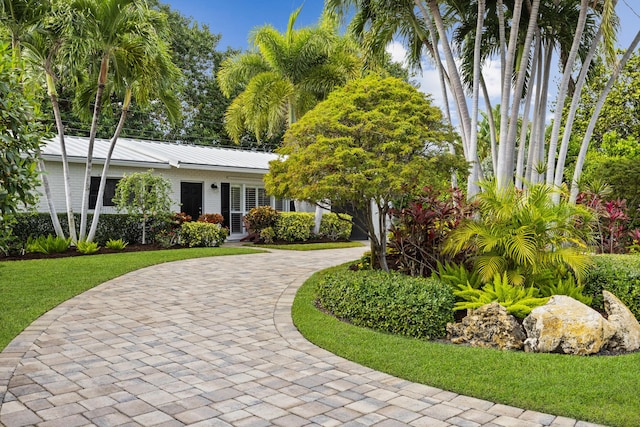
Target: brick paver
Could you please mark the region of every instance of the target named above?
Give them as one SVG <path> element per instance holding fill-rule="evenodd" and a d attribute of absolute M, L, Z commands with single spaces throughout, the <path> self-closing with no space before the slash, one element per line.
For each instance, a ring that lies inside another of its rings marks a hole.
<path fill-rule="evenodd" d="M 297 288 L 314 271 L 360 257 L 366 247 L 312 252 L 274 251 L 269 253 L 179 261 L 146 268 L 118 277 L 58 306 L 34 322 L 0 354 L 0 425 L 8 427 L 29 426 L 269 426 L 341 425 L 360 426 L 541 426 L 545 425 L 578 426 L 591 424 L 501 405 L 398 379 L 342 359 L 306 341 L 291 323 L 290 308 Z"/>

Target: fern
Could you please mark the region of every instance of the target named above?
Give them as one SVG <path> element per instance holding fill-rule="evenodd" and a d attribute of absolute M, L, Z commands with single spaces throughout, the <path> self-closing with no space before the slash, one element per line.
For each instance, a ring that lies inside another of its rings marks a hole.
<path fill-rule="evenodd" d="M 553 283 L 547 283 L 538 287 L 542 295 L 548 297 L 555 295 L 565 295 L 581 302 L 586 305 L 590 306 L 592 302 L 592 297 L 583 294 L 584 290 L 584 285 L 576 284 L 573 276 L 570 274 L 566 280 L 559 279 L 557 284 Z"/>
<path fill-rule="evenodd" d="M 474 271 L 468 271 L 464 265 L 460 264 L 450 263 L 448 262 L 444 265 L 437 263 L 438 275 L 442 282 L 449 285 L 453 288 L 463 290 L 467 284 L 473 289 L 477 289 L 481 288 L 482 284 L 479 274 Z"/>
<path fill-rule="evenodd" d="M 82 241 L 78 241 L 77 246 L 77 251 L 85 255 L 97 253 L 100 248 L 96 242 Z"/>
<path fill-rule="evenodd" d="M 462 301 L 455 302 L 454 310 L 476 309 L 492 302 L 497 302 L 501 305 L 506 308 L 508 313 L 520 318 L 524 318 L 530 313 L 532 309 L 538 306 L 543 305 L 548 301 L 548 297 L 537 297 L 538 291 L 535 287 L 526 288 L 510 284 L 506 272 L 503 275 L 495 274 L 492 282 L 485 285 L 480 289 L 473 288 L 469 283 L 453 291 L 455 296 Z"/>
<path fill-rule="evenodd" d="M 70 247 L 71 239 L 66 239 L 58 237 L 53 237 L 50 233 L 47 237 L 40 236 L 35 239 L 29 237 L 27 241 L 26 248 L 27 252 L 34 253 L 44 253 L 42 254 L 60 253 L 64 252 Z"/>
<path fill-rule="evenodd" d="M 110 239 L 105 243 L 105 247 L 109 249 L 116 250 L 124 250 L 124 249 L 128 244 L 128 242 L 123 241 L 123 239 Z"/>

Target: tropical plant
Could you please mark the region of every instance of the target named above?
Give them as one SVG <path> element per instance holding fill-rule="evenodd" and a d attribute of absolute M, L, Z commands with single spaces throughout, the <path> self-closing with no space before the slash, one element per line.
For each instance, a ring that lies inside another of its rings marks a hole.
<path fill-rule="evenodd" d="M 69 247 L 72 239 L 68 238 L 67 239 L 56 236 L 55 237 L 50 234 L 46 236 L 39 236 L 34 239 L 30 237 L 27 241 L 26 247 L 26 251 L 32 253 L 39 253 L 48 254 L 65 252 Z"/>
<path fill-rule="evenodd" d="M 365 78 L 353 81 L 331 93 L 326 101 L 320 103 L 287 131 L 283 145 L 278 151 L 283 157 L 270 163 L 270 172 L 265 176 L 266 192 L 275 196 L 311 201 L 326 200 L 337 206 L 350 206 L 363 213 L 374 259 L 384 270 L 388 269 L 386 262 L 387 227 L 386 220 L 392 202 L 424 185 L 445 186 L 452 171 L 465 169 L 467 165 L 459 157 L 447 154 L 442 149 L 451 138 L 450 128 L 443 123 L 441 112 L 433 106 L 428 98 L 410 85 L 394 78 L 382 78 L 372 75 Z M 374 224 L 374 212 L 378 214 L 378 224 Z"/>
<path fill-rule="evenodd" d="M 259 206 L 251 209 L 244 217 L 245 228 L 251 233 L 260 233 L 263 229 L 274 226 L 280 213 L 270 206 Z"/>
<path fill-rule="evenodd" d="M 121 239 L 110 239 L 105 243 L 105 247 L 112 250 L 116 250 L 120 251 L 125 249 L 125 248 L 128 244 L 128 242 L 123 241 L 123 239 L 119 238 Z"/>
<path fill-rule="evenodd" d="M 506 272 L 501 275 L 495 274 L 492 282 L 485 284 L 481 289 L 477 289 L 468 284 L 461 287 L 453 291 L 454 295 L 460 300 L 455 303 L 454 310 L 472 310 L 493 302 L 497 302 L 501 305 L 506 308 L 507 312 L 519 318 L 524 318 L 530 313 L 533 308 L 546 304 L 549 298 L 545 297 L 538 297 L 538 290 L 532 286 L 527 288 L 509 283 Z"/>
<path fill-rule="evenodd" d="M 388 247 L 398 252 L 398 268 L 402 271 L 413 276 L 429 276 L 436 271 L 439 264 L 451 262 L 450 255 L 443 252 L 445 242 L 450 232 L 458 226 L 463 219 L 470 218 L 474 210 L 473 204 L 466 203 L 464 194 L 456 189 L 450 189 L 448 194 L 436 190 L 432 187 L 426 187 L 404 206 L 394 203 L 396 207 L 390 210 L 391 222 L 390 233 Z"/>
<path fill-rule="evenodd" d="M 218 74 L 218 79 L 223 92 L 228 98 L 238 93 L 225 115 L 227 133 L 237 142 L 245 130 L 253 132 L 258 139 L 275 136 L 294 123 L 319 101 L 325 98 L 330 91 L 357 76 L 360 70 L 355 48 L 346 38 L 337 36 L 337 25 L 326 17 L 315 27 L 309 27 L 296 30 L 294 26 L 301 10 L 300 7 L 290 15 L 286 32 L 282 35 L 273 26 L 268 25 L 254 29 L 250 39 L 252 50 L 236 55 L 224 61 Z"/>
<path fill-rule="evenodd" d="M 477 272 L 468 269 L 462 264 L 448 263 L 442 264 L 438 263 L 438 269 L 437 271 L 439 279 L 444 283 L 449 285 L 454 289 L 460 289 L 469 287 L 475 289 L 480 289 L 483 285 Z"/>
<path fill-rule="evenodd" d="M 98 252 L 100 248 L 97 243 L 98 242 L 94 242 L 83 240 L 85 241 L 78 241 L 76 245 L 77 251 L 85 255 L 88 255 L 93 254 Z"/>
<path fill-rule="evenodd" d="M 148 170 L 150 171 L 134 173 L 130 175 L 126 175 L 118 182 L 113 200 L 116 207 L 119 211 L 125 210 L 128 214 L 139 214 L 142 225 L 142 243 L 146 245 L 146 226 L 149 218 L 165 218 L 170 216 L 171 210 L 171 201 L 170 197 L 171 181 L 160 175 L 154 175 L 152 170 Z"/>
<path fill-rule="evenodd" d="M 203 214 L 198 217 L 197 221 L 199 222 L 203 222 L 217 224 L 221 224 L 224 222 L 224 218 L 221 214 L 215 213 L 213 214 Z"/>
<path fill-rule="evenodd" d="M 225 241 L 228 234 L 228 230 L 219 224 L 208 223 L 204 222 L 184 222 L 180 229 L 180 234 L 183 244 L 189 247 L 218 247 Z"/>
<path fill-rule="evenodd" d="M 554 295 L 565 295 L 581 302 L 586 305 L 591 305 L 592 301 L 592 297 L 584 294 L 584 285 L 581 285 L 575 282 L 573 275 L 568 275 L 567 279 L 558 279 L 557 283 L 549 283 L 537 284 L 537 287 L 540 291 L 541 296 L 546 297 L 550 297 Z"/>
<path fill-rule="evenodd" d="M 556 205 L 552 199 L 554 189 L 544 184 L 537 184 L 524 191 L 513 188 L 498 189 L 495 183 L 482 183 L 484 191 L 476 196 L 479 206 L 479 218 L 466 220 L 451 233 L 445 249 L 452 254 L 464 250 L 471 250 L 474 267 L 486 283 L 496 275 L 505 273 L 511 283 L 526 286 L 538 274 L 546 270 L 552 271 L 559 267 L 568 267 L 579 279 L 583 276 L 591 262 L 587 252 L 591 239 L 590 228 L 591 212 L 583 207 L 570 204 L 565 194 Z"/>

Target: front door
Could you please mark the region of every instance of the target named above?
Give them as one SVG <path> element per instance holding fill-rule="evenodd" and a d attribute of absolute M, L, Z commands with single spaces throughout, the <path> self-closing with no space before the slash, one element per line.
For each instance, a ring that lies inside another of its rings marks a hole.
<path fill-rule="evenodd" d="M 185 182 L 181 182 L 181 211 L 191 216 L 194 221 L 202 214 L 203 196 L 203 183 Z"/>

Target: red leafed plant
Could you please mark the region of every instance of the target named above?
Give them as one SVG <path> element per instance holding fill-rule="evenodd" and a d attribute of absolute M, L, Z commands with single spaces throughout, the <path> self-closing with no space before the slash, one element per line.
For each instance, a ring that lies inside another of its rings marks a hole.
<path fill-rule="evenodd" d="M 224 222 L 224 218 L 221 214 L 217 213 L 212 213 L 214 214 L 203 214 L 198 217 L 197 221 L 199 222 L 203 222 L 217 224 L 221 224 Z"/>
<path fill-rule="evenodd" d="M 402 271 L 413 276 L 430 276 L 437 268 L 438 263 L 444 264 L 448 261 L 454 261 L 451 257 L 441 253 L 444 243 L 449 233 L 458 226 L 461 220 L 472 216 L 476 206 L 467 202 L 463 193 L 458 189 L 451 189 L 448 194 L 440 193 L 428 186 L 423 188 L 422 193 L 417 196 L 403 207 L 391 209 L 390 214 L 392 218 L 391 235 L 388 247 L 397 255 L 397 268 Z"/>

